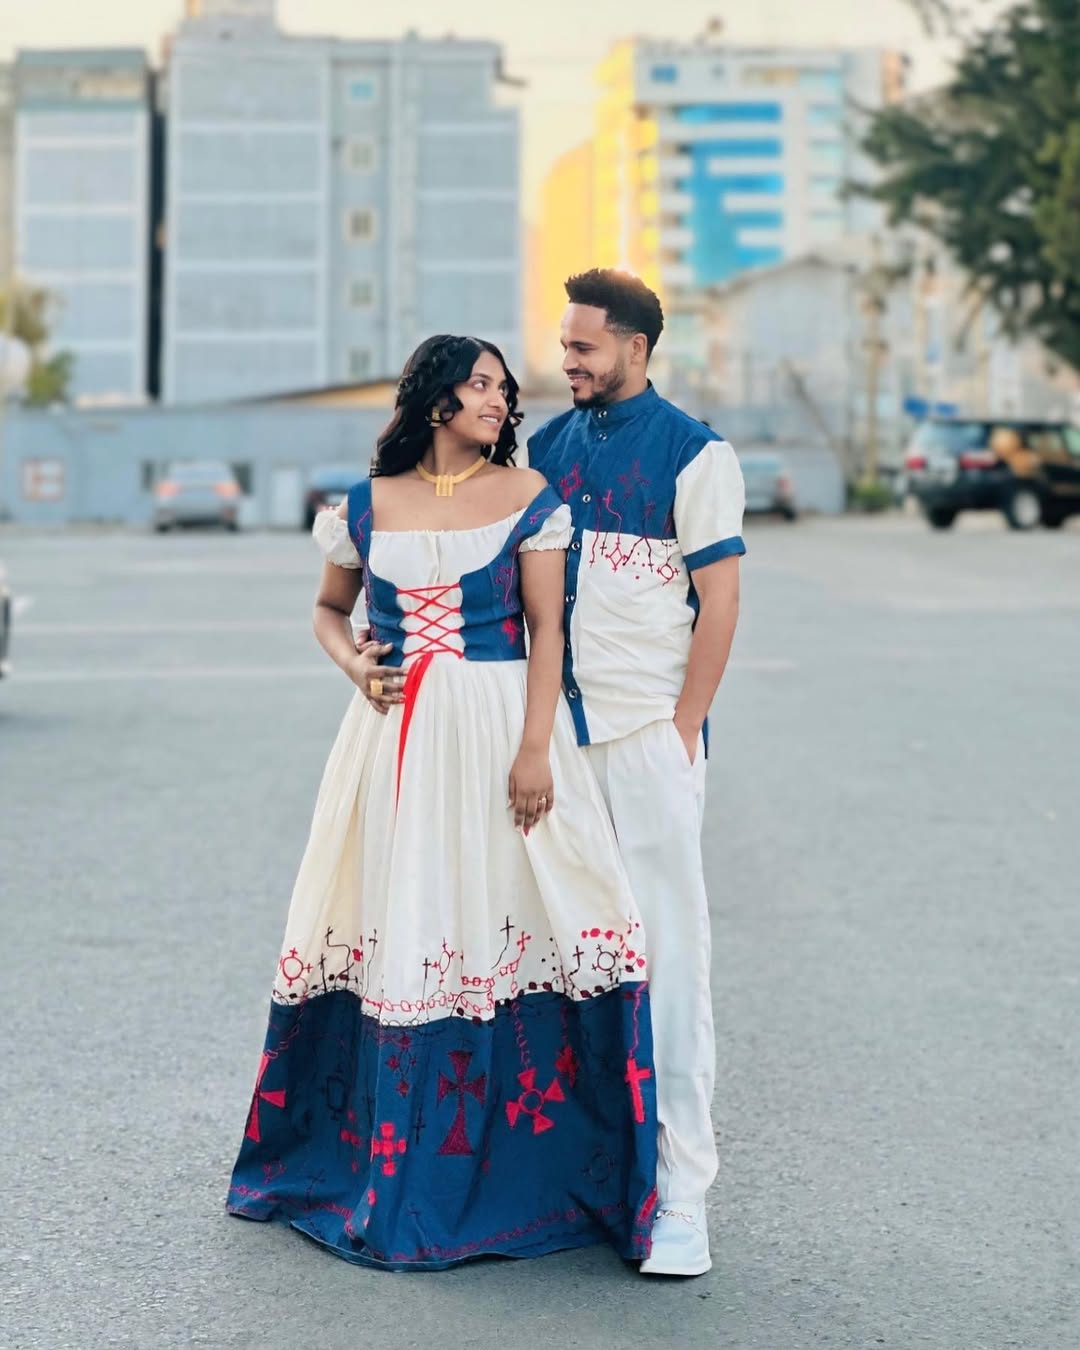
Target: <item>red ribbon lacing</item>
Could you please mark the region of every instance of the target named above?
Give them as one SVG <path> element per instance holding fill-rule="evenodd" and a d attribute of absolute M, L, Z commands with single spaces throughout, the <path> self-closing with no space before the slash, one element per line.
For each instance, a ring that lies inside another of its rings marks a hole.
<path fill-rule="evenodd" d="M 407 618 L 421 621 L 419 629 L 410 631 L 409 636 L 422 638 L 427 644 L 411 655 L 416 656 L 406 674 L 403 690 L 404 701 L 397 760 L 396 803 L 400 796 L 402 768 L 408 733 L 420 687 L 435 654 L 448 654 L 461 658 L 464 653 L 448 644 L 447 639 L 456 635 L 458 630 L 444 621 L 460 614 L 460 606 L 446 604 L 445 598 L 447 594 L 458 589 L 458 583 L 449 584 L 397 590 L 398 597 L 413 597 L 421 602 L 415 610 L 408 612 Z"/>

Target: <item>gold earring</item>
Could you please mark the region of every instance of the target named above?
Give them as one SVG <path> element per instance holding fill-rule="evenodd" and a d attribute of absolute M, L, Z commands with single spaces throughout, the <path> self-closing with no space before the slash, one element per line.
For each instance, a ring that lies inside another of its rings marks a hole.
<path fill-rule="evenodd" d="M 440 412 L 437 408 L 433 408 L 428 420 L 428 424 L 433 428 L 437 428 L 444 425 Z"/>

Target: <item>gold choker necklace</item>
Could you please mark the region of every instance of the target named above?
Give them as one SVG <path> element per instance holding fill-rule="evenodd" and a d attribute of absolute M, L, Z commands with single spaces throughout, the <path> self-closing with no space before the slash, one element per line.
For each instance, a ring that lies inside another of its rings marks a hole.
<path fill-rule="evenodd" d="M 420 462 L 416 466 L 416 470 L 422 479 L 435 485 L 437 497 L 452 497 L 455 486 L 471 477 L 489 462 L 482 455 L 470 468 L 463 472 L 455 475 L 443 474 L 439 475 L 431 474 Z"/>

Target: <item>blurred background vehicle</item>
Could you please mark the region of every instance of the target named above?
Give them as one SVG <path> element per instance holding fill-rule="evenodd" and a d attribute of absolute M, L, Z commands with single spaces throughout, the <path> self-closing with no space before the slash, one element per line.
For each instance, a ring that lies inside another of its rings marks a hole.
<path fill-rule="evenodd" d="M 13 609 L 11 593 L 7 581 L 6 570 L 0 560 L 0 679 L 10 672 L 9 658 Z"/>
<path fill-rule="evenodd" d="M 951 527 L 960 511 L 1000 510 L 1011 528 L 1024 531 L 1041 524 L 1049 528 L 1059 528 L 1070 515 L 1080 513 L 1080 430 L 1064 422 L 997 419 L 927 419 L 916 430 L 903 461 L 908 487 L 931 526 L 940 530 Z"/>
<path fill-rule="evenodd" d="M 180 525 L 216 525 L 233 531 L 239 528 L 240 487 L 230 466 L 221 461 L 182 461 L 170 464 L 165 475 L 154 488 L 153 526 L 156 531 L 163 532 Z"/>
<path fill-rule="evenodd" d="M 788 464 L 782 455 L 765 451 L 749 451 L 739 455 L 746 491 L 746 514 L 778 514 L 791 523 L 799 516 L 793 481 Z"/>
<path fill-rule="evenodd" d="M 312 471 L 309 477 L 304 502 L 304 528 L 310 530 L 319 511 L 328 507 L 336 508 L 347 494 L 350 487 L 354 485 L 362 475 L 354 464 L 334 464 L 319 467 Z"/>

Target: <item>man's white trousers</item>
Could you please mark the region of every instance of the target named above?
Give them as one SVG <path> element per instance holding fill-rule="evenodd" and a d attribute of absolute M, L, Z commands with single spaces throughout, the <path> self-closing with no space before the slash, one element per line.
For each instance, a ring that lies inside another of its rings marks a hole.
<path fill-rule="evenodd" d="M 646 932 L 659 1126 L 658 1197 L 660 1204 L 701 1202 L 717 1171 L 717 1155 L 710 1114 L 715 1074 L 715 1048 L 710 981 L 711 934 L 701 852 L 706 757 L 700 740 L 693 766 L 673 722 L 659 720 L 624 738 L 586 748 L 604 794 Z"/>

